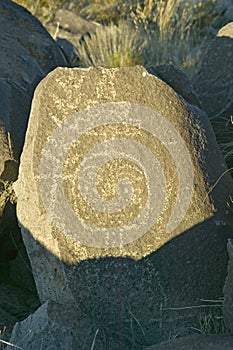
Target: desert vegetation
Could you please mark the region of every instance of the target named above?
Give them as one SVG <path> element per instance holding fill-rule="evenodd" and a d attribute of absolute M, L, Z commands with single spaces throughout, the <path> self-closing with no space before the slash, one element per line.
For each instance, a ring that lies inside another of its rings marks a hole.
<path fill-rule="evenodd" d="M 90 1 L 84 0 L 80 1 L 58 0 L 17 0 L 16 2 L 26 7 L 45 24 L 52 20 L 56 10 L 62 7 L 71 10 L 85 18 L 102 24 L 98 31 L 89 37 L 85 42 L 77 43 L 80 60 L 82 66 L 97 65 L 109 66 L 118 65 L 133 65 L 139 63 L 145 66 L 171 62 L 181 67 L 191 75 L 198 64 L 200 55 L 208 41 L 227 20 L 225 16 L 227 5 L 220 0 L 197 1 L 193 0 L 186 1 L 182 0 L 148 0 L 108 1 L 94 0 Z"/>
<path fill-rule="evenodd" d="M 16 2 L 24 6 L 45 25 L 52 20 L 56 11 L 60 8 L 68 9 L 88 20 L 94 21 L 100 24 L 95 33 L 85 36 L 83 41 L 77 39 L 76 46 L 79 58 L 78 65 L 82 67 L 95 66 L 111 67 L 128 66 L 140 64 L 146 67 L 161 64 L 171 63 L 185 72 L 191 80 L 195 73 L 200 69 L 201 59 L 210 41 L 216 34 L 219 29 L 228 22 L 227 12 L 231 4 L 231 0 L 207 0 L 203 1 L 195 0 L 133 0 L 121 1 L 111 0 L 107 1 L 97 0 L 36 0 L 16 0 Z M 219 145 L 222 150 L 229 168 L 233 168 L 233 128 L 232 119 L 221 116 L 211 120 Z M 58 31 L 55 36 L 60 36 Z"/>

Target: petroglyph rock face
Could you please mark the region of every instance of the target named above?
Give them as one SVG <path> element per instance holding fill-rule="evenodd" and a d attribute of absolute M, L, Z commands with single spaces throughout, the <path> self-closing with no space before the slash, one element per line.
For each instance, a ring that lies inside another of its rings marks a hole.
<path fill-rule="evenodd" d="M 40 190 L 43 203 L 47 210 L 48 215 L 54 224 L 61 232 L 65 232 L 71 239 L 86 246 L 101 248 L 119 247 L 135 241 L 142 236 L 152 230 L 152 234 L 158 229 L 168 237 L 177 227 L 181 222 L 189 207 L 193 190 L 193 169 L 191 157 L 184 141 L 170 122 L 155 111 L 135 103 L 125 102 L 114 102 L 89 107 L 72 115 L 59 126 L 45 145 L 40 164 Z M 56 164 L 51 170 L 51 164 Z M 55 194 L 53 189 L 56 185 Z M 162 243 L 156 242 L 158 246 Z"/>
<path fill-rule="evenodd" d="M 224 209 L 232 183 L 227 176 L 212 192 L 211 186 L 225 168 L 212 131 L 204 113 L 194 107 L 189 106 L 167 85 L 140 66 L 132 68 L 108 69 L 99 68 L 81 69 L 57 69 L 51 73 L 40 83 L 35 92 L 25 146 L 21 160 L 19 179 L 15 187 L 18 198 L 18 217 L 31 263 L 41 301 L 51 299 L 61 303 L 74 303 L 81 314 L 87 315 L 92 323 L 121 325 L 125 335 L 129 330 L 122 325 L 129 316 L 129 308 L 145 327 L 158 316 L 161 305 L 182 305 L 199 301 L 200 295 L 207 298 L 221 290 L 221 277 L 226 266 L 226 261 L 216 267 L 213 261 L 225 245 L 225 236 L 230 232 L 229 219 Z M 181 316 L 174 314 L 166 319 L 163 332 L 169 332 L 169 325 Z M 153 333 L 158 337 L 158 325 L 155 320 Z"/>
<path fill-rule="evenodd" d="M 91 256 L 102 256 L 102 252 L 91 248 L 116 248 L 110 255 L 120 256 L 129 255 L 139 258 L 154 251 L 171 238 L 212 215 L 214 208 L 211 202 L 205 198 L 207 182 L 204 176 L 200 176 L 201 149 L 205 148 L 206 138 L 197 121 L 187 112 L 179 98 L 158 79 L 154 78 L 144 71 L 137 68 L 132 70 L 136 77 L 128 69 L 118 70 L 91 69 L 87 70 L 58 70 L 47 78 L 39 87 L 33 104 L 28 141 L 24 154 L 31 153 L 33 176 L 37 176 L 36 191 L 38 195 L 38 209 L 45 211 L 45 216 L 57 232 L 72 242 L 72 255 L 62 253 L 62 259 L 69 262 L 82 260 L 87 252 L 85 248 L 75 254 L 73 244 L 90 248 Z M 146 83 L 159 94 L 152 99 L 142 91 L 146 89 Z M 49 249 L 55 252 L 52 247 L 47 247 L 45 233 L 42 237 L 36 237 Z M 194 208 L 197 213 L 191 219 L 187 212 L 194 212 Z M 140 243 L 139 255 L 136 242 L 144 236 Z M 22 158 L 22 167 L 21 180 L 25 177 Z M 162 96 L 160 89 L 166 89 L 165 97 Z M 195 141 L 198 145 L 199 151 L 195 153 Z M 135 93 L 133 84 L 140 86 Z M 180 109 L 180 115 L 175 112 L 176 107 Z M 127 79 L 133 79 L 132 84 L 128 83 Z M 142 242 L 149 239 L 149 245 Z M 198 184 L 195 178 L 199 173 Z M 132 246 L 124 248 L 128 243 Z M 183 129 L 183 135 L 179 132 Z M 32 142 L 36 147 L 32 148 Z"/>

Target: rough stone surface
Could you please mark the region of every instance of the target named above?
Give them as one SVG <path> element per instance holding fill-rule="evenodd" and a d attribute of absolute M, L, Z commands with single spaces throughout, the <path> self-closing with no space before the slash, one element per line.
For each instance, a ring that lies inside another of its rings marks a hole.
<path fill-rule="evenodd" d="M 233 112 L 233 38 L 232 33 L 233 21 L 220 30 L 217 36 L 213 40 L 204 56 L 200 70 L 193 80 L 193 85 L 201 104 L 203 110 L 211 117 L 216 117 L 221 115 L 229 117 Z"/>
<path fill-rule="evenodd" d="M 218 37 L 225 37 L 223 36 L 233 38 L 233 22 L 231 22 L 225 25 L 225 26 L 221 28 L 217 34 Z M 233 10 L 233 5 L 232 8 Z"/>
<path fill-rule="evenodd" d="M 7 160 L 19 159 L 23 145 L 33 91 L 40 80 L 49 72 L 57 66 L 65 66 L 67 63 L 63 55 L 58 46 L 38 20 L 30 14 L 27 10 L 13 2 L 8 0 L 2 0 L 0 4 L 0 43 L 1 47 L 0 66 L 0 145 L 1 149 L 0 162 L 0 177 L 4 169 L 4 165 Z"/>
<path fill-rule="evenodd" d="M 74 34 L 80 34 L 81 36 L 87 33 L 94 32 L 99 24 L 89 21 L 74 13 L 70 11 L 64 9 L 60 9 L 56 12 L 54 20 L 59 26 L 60 27 L 73 33 Z"/>
<path fill-rule="evenodd" d="M 78 66 L 79 60 L 78 53 L 76 48 L 69 40 L 65 39 L 63 39 L 59 37 L 56 41 L 59 46 L 63 51 L 66 57 L 68 62 L 69 62 L 71 67 L 75 66 L 74 65 Z"/>
<path fill-rule="evenodd" d="M 49 32 L 54 38 L 65 54 L 66 57 L 71 66 L 79 66 L 79 59 L 76 47 L 78 43 L 85 35 L 89 35 L 95 32 L 97 28 L 101 24 L 91 21 L 89 21 L 83 18 L 76 13 L 65 9 L 60 9 L 56 12 L 52 21 L 45 24 L 46 27 Z"/>
<path fill-rule="evenodd" d="M 215 335 L 194 335 L 181 338 L 169 342 L 165 342 L 161 344 L 156 345 L 145 348 L 144 350 L 233 350 L 233 336 L 230 336 L 219 334 Z"/>
<path fill-rule="evenodd" d="M 95 332 L 99 329 L 98 336 L 103 342 L 97 349 L 104 348 L 104 338 L 110 349 L 115 344 L 122 349 L 153 344 L 168 338 L 172 334 L 185 334 L 188 327 L 193 326 L 195 317 L 209 308 L 185 308 L 201 304 L 200 299 L 215 299 L 222 295 L 227 263 L 226 239 L 233 236 L 232 227 L 233 218 L 226 210 L 226 203 L 233 188 L 231 177 L 227 175 L 212 188 L 218 178 L 226 168 L 207 117 L 197 108 L 187 104 L 166 84 L 140 66 L 131 68 L 111 69 L 96 68 L 84 69 L 57 68 L 38 85 L 34 96 L 25 145 L 21 160 L 19 179 L 15 186 L 18 199 L 17 208 L 18 219 L 31 264 L 41 302 L 51 299 L 61 304 L 72 303 L 79 311 L 80 319 L 88 317 L 90 331 L 87 343 L 82 336 L 78 337 L 84 348 L 90 349 Z"/>
<path fill-rule="evenodd" d="M 18 274 L 16 280 L 21 278 L 24 284 L 19 287 L 14 286 L 14 281 L 8 283 L 13 270 L 14 260 L 20 252 L 23 244 L 15 213 L 14 197 L 11 184 L 17 179 L 18 173 L 19 160 L 23 146 L 33 93 L 38 82 L 57 66 L 63 66 L 67 65 L 65 58 L 58 46 L 40 22 L 35 18 L 24 8 L 9 0 L 0 0 L 0 47 L 1 51 L 0 60 L 0 307 L 14 318 L 19 319 L 27 316 L 27 312 L 34 310 L 28 305 L 24 305 L 25 300 L 32 301 L 30 293 L 33 282 L 32 273 L 26 274 L 22 267 L 26 264 L 24 260 L 18 258 Z M 8 331 L 12 323 L 3 318 L 4 324 L 0 323 L 0 333 L 6 325 Z M 6 299 L 10 295 L 15 304 L 10 306 Z M 34 302 L 39 306 L 34 284 Z M 23 271 L 24 276 L 20 275 Z"/>
<path fill-rule="evenodd" d="M 80 349 L 80 344 L 74 335 L 74 331 L 72 328 L 73 310 L 67 306 L 65 312 L 64 311 L 59 304 L 49 301 L 48 301 L 22 322 L 17 322 L 14 327 L 10 338 L 9 343 L 18 346 L 18 348 L 28 350 L 57 349 L 55 350 L 72 349 Z M 4 350 L 12 350 L 12 346 L 6 346 Z"/>
<path fill-rule="evenodd" d="M 159 78 L 165 82 L 170 86 L 188 102 L 188 103 L 193 104 L 199 107 L 200 107 L 200 103 L 192 86 L 191 82 L 184 72 L 181 70 L 170 64 L 163 64 L 165 65 L 160 65 L 148 68 L 148 72 L 159 77 Z"/>
<path fill-rule="evenodd" d="M 228 254 L 229 258 L 228 267 L 228 271 L 226 281 L 224 287 L 224 293 L 223 314 L 224 320 L 227 330 L 231 333 L 233 333 L 233 240 L 229 240 L 227 246 Z"/>

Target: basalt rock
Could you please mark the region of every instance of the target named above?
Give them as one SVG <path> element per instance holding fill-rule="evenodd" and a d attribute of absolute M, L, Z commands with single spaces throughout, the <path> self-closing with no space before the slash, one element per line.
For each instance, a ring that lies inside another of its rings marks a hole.
<path fill-rule="evenodd" d="M 207 50 L 207 51 L 202 60 L 202 65 L 198 73 L 193 80 L 193 85 L 201 104 L 202 109 L 207 113 L 209 117 L 213 117 L 224 116 L 229 117 L 233 112 L 233 63 L 232 65 L 233 57 L 233 34 L 232 30 L 233 26 L 233 21 L 221 29 L 211 43 Z"/>
<path fill-rule="evenodd" d="M 24 8 L 9 0 L 2 0 L 0 4 L 0 45 L 1 49 L 0 62 L 0 144 L 1 149 L 0 164 L 0 179 L 5 167 L 5 162 L 9 160 L 18 161 L 22 150 L 30 108 L 31 99 L 35 88 L 39 81 L 54 68 L 58 66 L 65 66 L 67 63 L 59 48 L 51 37 L 41 23 Z M 14 172 L 16 179 L 18 174 Z"/>
<path fill-rule="evenodd" d="M 200 103 L 189 79 L 183 71 L 170 64 L 163 64 L 165 65 L 160 65 L 148 68 L 148 72 L 159 77 L 159 78 L 165 82 L 170 86 L 188 102 L 188 103 L 196 105 L 196 106 L 200 107 Z"/>
<path fill-rule="evenodd" d="M 34 89 L 42 78 L 57 66 L 66 66 L 67 62 L 59 47 L 39 21 L 24 8 L 9 0 L 1 0 L 0 5 L 0 124 L 0 308 L 14 318 L 19 319 L 22 314 L 22 300 L 27 298 L 26 286 L 14 289 L 14 286 L 8 283 L 10 277 L 12 265 L 23 243 L 15 214 L 15 196 L 11 185 L 18 178 L 18 171 L 19 161 L 23 146 Z M 6 299 L 8 295 L 15 296 L 15 304 L 6 311 Z M 5 325 L 8 329 L 12 326 L 12 322 L 7 323 L 7 317 L 4 326 L 0 323 L 0 332 Z M 34 299 L 38 307 L 38 300 L 34 286 Z M 28 305 L 24 308 L 24 316 L 33 309 L 27 309 Z M 34 283 L 31 272 L 29 277 L 30 283 Z M 19 259 L 21 266 L 26 263 Z M 28 300 L 32 299 L 28 290 Z"/>

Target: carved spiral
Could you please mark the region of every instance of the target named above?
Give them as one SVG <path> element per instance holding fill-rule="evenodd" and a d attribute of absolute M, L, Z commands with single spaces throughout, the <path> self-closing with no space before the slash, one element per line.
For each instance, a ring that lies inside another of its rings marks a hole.
<path fill-rule="evenodd" d="M 169 220 L 165 224 L 164 234 L 169 233 L 177 227 L 183 218 L 189 206 L 191 200 L 193 184 L 193 174 L 191 158 L 183 140 L 178 132 L 169 121 L 154 111 L 136 104 L 124 102 L 95 105 L 72 115 L 56 128 L 43 149 L 40 166 L 40 190 L 43 203 L 47 213 L 55 226 L 65 234 L 80 243 L 88 246 L 105 248 L 121 246 L 136 240 L 150 230 L 156 227 L 157 222 L 162 220 L 164 211 L 168 212 L 170 216 Z"/>

